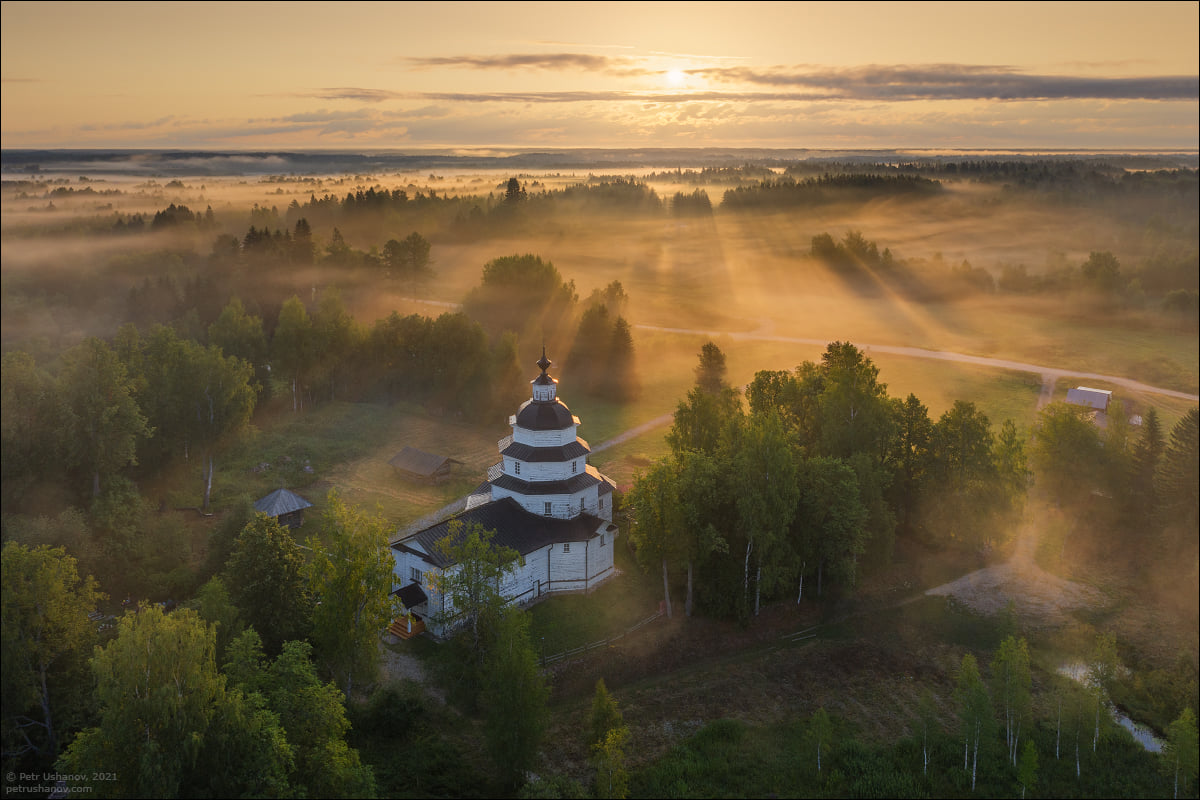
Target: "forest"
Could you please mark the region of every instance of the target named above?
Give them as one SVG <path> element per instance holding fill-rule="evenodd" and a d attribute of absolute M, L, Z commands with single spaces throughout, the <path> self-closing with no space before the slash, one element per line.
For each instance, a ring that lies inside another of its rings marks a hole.
<path fill-rule="evenodd" d="M 292 171 L 203 169 L 165 153 L 133 166 L 120 155 L 74 153 L 3 152 L 2 351 L 3 714 L 0 722 L 7 791 L 50 781 L 102 796 L 597 796 L 1197 796 L 1200 457 L 1200 181 L 1194 156 L 749 155 L 744 159 L 523 156 L 518 162 L 288 154 Z M 470 620 L 452 640 L 380 638 L 397 614 L 389 542 L 482 481 L 544 351 L 601 469 L 618 483 L 618 578 L 593 593 L 510 608 L 495 588 L 518 555 L 472 529 L 451 557 L 473 567 L 445 587 Z M 988 608 L 943 588 L 966 575 L 1006 569 L 1061 590 L 1051 605 L 999 586 Z M 446 485 L 408 486 L 387 470 L 389 455 L 408 444 L 451 455 L 464 466 Z M 314 503 L 298 529 L 253 511 L 253 501 L 283 486 Z M 1077 384 L 1112 392 L 1104 414 L 1066 402 Z M 1156 738 L 1148 749 L 1118 721 L 1135 721 Z"/>

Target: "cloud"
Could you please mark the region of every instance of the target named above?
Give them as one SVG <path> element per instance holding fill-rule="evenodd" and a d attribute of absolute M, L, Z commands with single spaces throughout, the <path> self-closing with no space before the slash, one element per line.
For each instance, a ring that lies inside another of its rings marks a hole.
<path fill-rule="evenodd" d="M 883 66 L 875 65 L 844 69 L 799 71 L 776 67 L 763 70 L 746 67 L 723 67 L 686 70 L 690 74 L 721 82 L 808 89 L 814 92 L 812 99 L 864 99 L 885 101 L 986 99 L 991 100 L 1132 99 L 1153 100 L 1200 100 L 1200 76 L 1157 76 L 1117 78 L 1024 74 L 1011 67 L 949 64 Z"/>
<path fill-rule="evenodd" d="M 443 67 L 482 69 L 511 69 L 528 68 L 549 70 L 580 69 L 594 71 L 605 71 L 615 69 L 627 69 L 636 65 L 636 60 L 629 58 L 565 52 L 566 53 L 450 56 L 446 57 L 407 57 L 404 61 L 420 68 Z"/>
<path fill-rule="evenodd" d="M 328 87 L 297 93 L 293 96 L 308 97 L 325 100 L 351 100 L 361 102 L 379 103 L 387 100 L 404 99 L 411 96 L 410 94 L 381 89 L 373 89 L 357 87 Z"/>

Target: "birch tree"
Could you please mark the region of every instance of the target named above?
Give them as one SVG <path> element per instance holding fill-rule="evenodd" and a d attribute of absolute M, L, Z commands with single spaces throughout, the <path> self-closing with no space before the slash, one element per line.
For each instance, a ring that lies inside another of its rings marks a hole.
<path fill-rule="evenodd" d="M 393 562 L 388 545 L 388 526 L 382 518 L 370 516 L 344 503 L 336 491 L 330 491 L 319 535 L 307 542 L 312 555 L 307 567 L 309 586 L 317 602 L 313 614 L 313 638 L 320 658 L 348 698 L 356 682 L 373 679 L 378 671 L 379 652 L 378 637 L 400 610 L 399 601 L 392 597 Z"/>
<path fill-rule="evenodd" d="M 1185 708 L 1179 717 L 1167 728 L 1167 739 L 1161 755 L 1163 769 L 1173 776 L 1173 797 L 1178 798 L 1181 783 L 1186 794 L 1190 782 L 1197 778 L 1198 761 L 1200 757 L 1198 750 L 1197 724 L 1195 715 L 1190 708 Z"/>
<path fill-rule="evenodd" d="M 1089 663 L 1088 673 L 1094 707 L 1093 752 L 1097 751 L 1101 733 L 1102 720 L 1107 720 L 1106 705 L 1112 685 L 1119 668 L 1119 659 L 1117 654 L 1115 637 L 1111 634 L 1100 634 L 1097 638 Z"/>
<path fill-rule="evenodd" d="M 481 665 L 484 655 L 483 630 L 494 625 L 505 603 L 500 588 L 505 576 L 519 560 L 520 554 L 511 548 L 496 545 L 493 541 L 496 531 L 485 529 L 479 522 L 463 528 L 461 523 L 452 523 L 450 534 L 435 545 L 439 553 L 451 566 L 431 576 L 434 591 L 448 598 L 450 618 L 442 620 L 443 624 L 456 625 L 462 622 L 470 637 L 470 648 L 477 665 Z"/>
<path fill-rule="evenodd" d="M 822 706 L 811 716 L 806 734 L 806 738 L 810 746 L 815 748 L 817 768 L 819 775 L 822 771 L 822 751 L 831 741 L 833 732 L 832 723 L 828 714 Z"/>
<path fill-rule="evenodd" d="M 1026 741 L 1017 770 L 1018 780 L 1022 789 L 1022 798 L 1024 798 L 1027 790 L 1032 789 L 1036 783 L 1038 766 L 1037 751 L 1034 743 L 1031 739 Z"/>
<path fill-rule="evenodd" d="M 737 493 L 736 505 L 739 525 L 746 540 L 744 561 L 743 602 L 748 608 L 748 589 L 750 576 L 751 556 L 755 557 L 756 588 L 752 615 L 758 616 L 763 586 L 763 559 L 779 556 L 795 513 L 800 494 L 797 478 L 797 466 L 778 413 L 773 411 L 768 414 L 750 417 L 736 447 L 733 460 Z"/>
<path fill-rule="evenodd" d="M 971 773 L 971 790 L 975 789 L 980 748 L 989 736 L 993 722 L 991 705 L 986 688 L 981 678 L 975 657 L 968 653 L 963 656 L 958 673 L 955 694 L 964 742 L 964 760 L 963 769 Z"/>
<path fill-rule="evenodd" d="M 1014 767 L 1018 764 L 1020 736 L 1023 728 L 1028 724 L 1031 710 L 1031 685 L 1030 662 L 1027 644 L 1024 638 L 1019 639 L 1009 636 L 1001 644 L 991 661 L 992 697 L 1004 726 L 1007 758 Z"/>
<path fill-rule="evenodd" d="M 664 605 L 668 619 L 673 613 L 670 591 L 669 564 L 680 549 L 677 524 L 678 520 L 677 476 L 676 461 L 667 458 L 652 467 L 649 473 L 639 476 L 625 499 L 633 522 L 629 535 L 638 561 L 643 570 L 649 571 L 661 565 Z"/>

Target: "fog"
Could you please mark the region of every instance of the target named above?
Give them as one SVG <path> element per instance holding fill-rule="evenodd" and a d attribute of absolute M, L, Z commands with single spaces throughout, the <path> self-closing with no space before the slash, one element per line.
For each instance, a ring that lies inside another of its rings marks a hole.
<path fill-rule="evenodd" d="M 31 338 L 65 347 L 82 336 L 114 334 L 131 288 L 167 275 L 180 284 L 202 276 L 217 236 L 244 237 L 250 227 L 287 230 L 313 198 L 338 197 L 366 189 L 402 191 L 411 199 L 403 211 L 388 209 L 326 220 L 309 219 L 318 256 L 314 267 L 258 270 L 253 285 L 270 288 L 263 298 L 297 294 L 310 302 L 322 288 L 339 287 L 352 314 L 368 325 L 415 298 L 457 304 L 478 281 L 482 265 L 499 256 L 530 252 L 552 262 L 582 297 L 618 279 L 631 297 L 628 313 L 633 323 L 909 345 L 1006 357 L 1087 371 L 1113 370 L 1195 392 L 1197 351 L 1194 321 L 1165 318 L 1158 307 L 1170 286 L 1149 286 L 1144 273 L 1155 257 L 1182 260 L 1194 289 L 1196 272 L 1195 173 L 1190 172 L 1191 191 L 1175 204 L 1170 192 L 1104 198 L 1072 178 L 1050 187 L 1015 188 L 1005 181 L 941 177 L 939 191 L 930 197 L 856 197 L 783 208 L 727 209 L 720 204 L 725 189 L 753 185 L 760 176 L 698 179 L 703 163 L 682 167 L 511 172 L 454 167 L 366 174 L 272 174 L 271 168 L 299 162 L 279 155 L 212 157 L 155 158 L 66 161 L 53 172 L 15 176 L 7 153 L 3 200 L 3 346 L 12 350 Z M 1034 277 L 1078 268 L 1094 250 L 1112 252 L 1120 262 L 1122 286 L 1108 297 L 1093 297 L 1077 285 L 1044 292 L 979 291 L 962 284 L 954 270 L 975 269 L 998 281 L 1006 268 Z M 377 271 L 321 264 L 335 226 L 353 249 L 369 255 L 415 231 L 432 242 L 433 278 L 418 287 L 381 279 Z M 813 237 L 825 233 L 837 241 L 853 230 L 903 266 L 903 281 L 867 263 L 847 272 L 812 256 Z M 579 199 L 533 202 L 579 186 L 602 186 L 613 180 L 644 184 L 664 206 L 657 214 Z M 524 215 L 476 230 L 460 224 L 472 208 L 495 208 L 514 174 L 531 200 Z M 711 216 L 671 216 L 670 197 L 703 188 L 715 208 Z M 149 223 L 171 204 L 200 215 L 212 211 L 209 224 L 156 227 Z M 1093 352 L 1089 342 L 1116 329 L 1133 331 L 1117 352 Z M 114 227 L 139 216 L 144 228 L 115 234 Z M 1159 363 L 1155 375 L 1145 372 L 1147 346 Z M 237 286 L 217 288 L 225 295 L 247 285 L 245 274 Z M 218 174 L 251 169 L 262 174 Z M 767 174 L 783 174 L 777 162 Z"/>

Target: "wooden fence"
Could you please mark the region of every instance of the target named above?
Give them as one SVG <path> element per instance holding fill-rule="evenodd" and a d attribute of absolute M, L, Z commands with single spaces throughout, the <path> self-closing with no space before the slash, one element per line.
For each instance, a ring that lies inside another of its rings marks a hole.
<path fill-rule="evenodd" d="M 657 612 L 635 624 L 623 632 L 613 637 L 586 644 L 576 648 L 549 656 L 544 656 L 542 662 L 543 667 L 573 656 L 580 655 L 594 649 L 608 646 L 627 635 L 636 631 L 662 616 L 662 612 Z"/>

